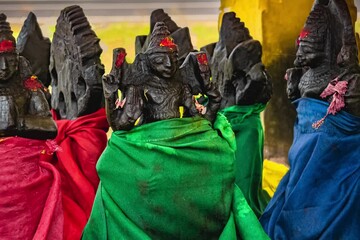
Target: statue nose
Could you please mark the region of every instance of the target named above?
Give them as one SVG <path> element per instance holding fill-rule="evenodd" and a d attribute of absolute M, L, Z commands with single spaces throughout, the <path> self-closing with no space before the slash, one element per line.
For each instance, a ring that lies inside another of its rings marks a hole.
<path fill-rule="evenodd" d="M 5 70 L 7 68 L 7 64 L 6 60 L 4 56 L 0 56 L 0 68 L 1 70 Z"/>
<path fill-rule="evenodd" d="M 164 63 L 163 63 L 165 67 L 171 67 L 172 63 L 170 57 L 167 56 L 164 61 Z"/>
<path fill-rule="evenodd" d="M 303 55 L 301 54 L 297 54 L 295 59 L 294 64 L 296 66 L 301 66 L 301 65 L 303 61 Z"/>

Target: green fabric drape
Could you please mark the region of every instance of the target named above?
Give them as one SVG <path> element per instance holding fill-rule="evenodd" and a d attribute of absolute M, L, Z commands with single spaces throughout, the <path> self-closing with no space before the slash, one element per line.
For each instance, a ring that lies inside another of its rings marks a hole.
<path fill-rule="evenodd" d="M 234 135 L 229 124 L 224 116 L 219 115 L 214 125 L 217 130 L 213 129 L 208 121 L 201 118 L 192 118 L 172 119 L 141 125 L 129 131 L 118 131 L 113 133 L 104 152 L 98 161 L 97 168 L 100 179 L 100 184 L 89 221 L 83 233 L 83 239 L 127 239 L 131 240 L 162 239 L 268 239 L 257 219 L 247 204 L 240 190 L 234 187 L 234 154 L 235 142 Z"/>
<path fill-rule="evenodd" d="M 269 195 L 262 188 L 263 155 L 264 135 L 263 129 L 260 117 L 260 113 L 264 110 L 266 105 L 262 104 L 253 104 L 255 105 L 243 106 L 232 106 L 222 110 L 222 112 L 226 117 L 230 123 L 235 134 L 237 149 L 235 154 L 236 158 L 235 163 L 235 181 L 241 190 L 255 214 L 260 217 L 270 199 Z"/>

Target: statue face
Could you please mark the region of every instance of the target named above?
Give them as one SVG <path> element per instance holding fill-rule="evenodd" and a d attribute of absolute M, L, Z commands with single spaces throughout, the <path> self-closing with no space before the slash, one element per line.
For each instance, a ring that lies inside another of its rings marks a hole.
<path fill-rule="evenodd" d="M 311 68 L 317 67 L 317 66 L 321 65 L 325 61 L 326 57 L 325 53 L 318 50 L 314 48 L 311 44 L 307 42 L 301 41 L 298 48 L 296 55 L 296 59 L 295 60 L 294 65 L 298 67 L 303 67 L 307 66 Z"/>
<path fill-rule="evenodd" d="M 0 53 L 0 82 L 5 82 L 9 80 L 17 70 L 18 68 L 18 56 L 16 53 L 10 52 L 6 52 L 4 53 Z"/>
<path fill-rule="evenodd" d="M 148 57 L 149 61 L 150 67 L 154 72 L 156 75 L 162 78 L 169 78 L 173 77 L 177 69 L 178 57 L 178 53 L 167 48 L 164 48 L 158 51 L 149 53 Z"/>

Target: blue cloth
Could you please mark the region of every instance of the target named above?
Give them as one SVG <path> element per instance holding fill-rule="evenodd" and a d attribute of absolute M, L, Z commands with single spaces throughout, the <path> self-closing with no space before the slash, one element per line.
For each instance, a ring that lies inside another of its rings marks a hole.
<path fill-rule="evenodd" d="M 280 183 L 272 199 L 265 210 L 260 220 L 265 230 L 271 239 L 289 239 L 293 240 L 320 239 L 335 239 L 358 240 L 360 236 L 360 186 L 359 182 L 360 170 L 360 118 L 342 111 L 335 115 L 329 115 L 322 126 L 314 130 L 311 125 L 326 114 L 328 103 L 313 99 L 304 98 L 295 102 L 298 114 L 294 130 L 294 140 L 289 152 L 289 159 L 290 169 Z"/>

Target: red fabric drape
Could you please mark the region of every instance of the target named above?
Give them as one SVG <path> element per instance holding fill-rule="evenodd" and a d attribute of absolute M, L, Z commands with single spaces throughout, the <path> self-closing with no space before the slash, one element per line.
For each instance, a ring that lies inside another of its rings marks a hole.
<path fill-rule="evenodd" d="M 58 128 L 58 134 L 55 140 L 59 148 L 54 157 L 54 164 L 60 173 L 62 182 L 61 186 L 64 217 L 64 239 L 74 240 L 80 239 L 82 231 L 85 226 L 90 215 L 99 180 L 96 170 L 96 164 L 107 143 L 107 137 L 106 133 L 109 127 L 104 109 L 100 109 L 95 113 L 80 117 L 75 120 L 56 120 Z"/>
<path fill-rule="evenodd" d="M 51 151 L 49 141 L 35 140 L 17 137 L 11 137 L 7 138 L 0 138 L 0 238 L 12 240 L 41 239 L 60 239 L 63 234 L 63 209 L 61 203 L 60 184 L 60 175 L 53 165 L 46 161 L 51 157 Z"/>

